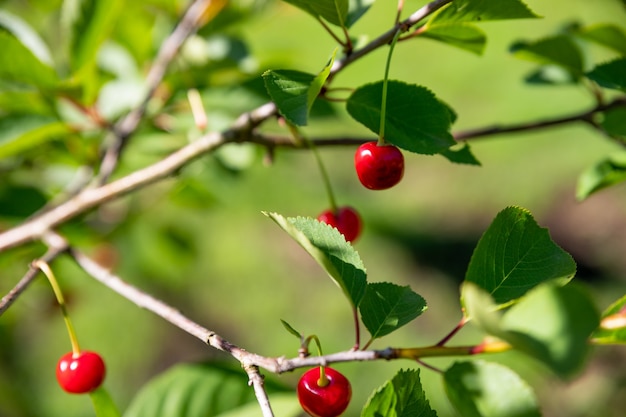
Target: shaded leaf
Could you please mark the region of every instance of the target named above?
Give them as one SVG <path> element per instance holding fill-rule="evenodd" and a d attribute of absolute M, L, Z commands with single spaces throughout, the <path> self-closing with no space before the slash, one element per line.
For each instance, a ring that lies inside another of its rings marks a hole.
<path fill-rule="evenodd" d="M 626 179 L 626 153 L 620 152 L 609 156 L 584 171 L 579 177 L 576 190 L 576 195 L 577 199 L 582 201 L 594 193 L 611 186 L 624 182 Z"/>
<path fill-rule="evenodd" d="M 385 140 L 408 151 L 423 154 L 433 154 L 443 151 L 456 143 L 449 131 L 451 126 L 451 114 L 448 106 L 439 101 L 433 93 L 424 87 L 409 84 L 399 81 L 389 80 L 388 84 L 385 132 Z M 378 135 L 380 125 L 383 81 L 359 87 L 349 98 L 347 104 L 347 110 L 352 117 Z"/>
<path fill-rule="evenodd" d="M 446 393 L 455 409 L 464 417 L 540 417 L 541 415 L 534 392 L 517 374 L 505 366 L 495 363 L 483 361 L 467 361 L 463 362 L 456 362 L 444 372 L 444 384 Z"/>
<path fill-rule="evenodd" d="M 276 105 L 280 114 L 290 122 L 298 126 L 302 126 L 307 124 L 308 115 L 309 89 L 315 77 L 314 75 L 294 70 L 271 70 L 264 72 L 263 77 L 266 88 L 272 100 Z"/>
<path fill-rule="evenodd" d="M 369 9 L 373 4 L 376 0 L 349 0 L 349 6 L 348 15 L 345 24 L 346 27 L 350 27 L 364 15 Z"/>
<path fill-rule="evenodd" d="M 465 279 L 466 281 L 473 282 L 493 296 L 497 304 L 506 304 L 522 296 L 530 289 L 542 282 L 550 280 L 568 281 L 575 275 L 576 265 L 571 256 L 552 241 L 547 230 L 538 226 L 531 214 L 527 210 L 517 207 L 508 207 L 499 213 L 479 241 L 472 255 Z"/>
<path fill-rule="evenodd" d="M 601 319 L 601 326 L 593 333 L 592 338 L 595 343 L 604 344 L 626 344 L 626 295 L 624 295 L 607 308 L 602 314 Z"/>
<path fill-rule="evenodd" d="M 464 23 L 442 23 L 438 24 L 427 25 L 425 31 L 420 35 L 428 38 L 444 42 L 449 45 L 457 47 L 480 55 L 483 53 L 486 42 L 486 35 L 482 30 L 470 24 Z"/>
<path fill-rule="evenodd" d="M 400 286 L 390 283 L 368 283 L 367 289 L 359 307 L 361 314 L 363 323 L 370 333 L 373 340 L 379 338 L 394 331 L 408 323 L 423 313 L 427 308 L 425 300 L 418 294 L 412 291 L 410 287 L 406 286 Z"/>
<path fill-rule="evenodd" d="M 612 49 L 616 51 L 622 55 L 626 55 L 626 31 L 617 25 L 605 23 L 600 23 L 580 29 L 578 32 L 579 35 L 588 40 Z"/>
<path fill-rule="evenodd" d="M 564 35 L 555 36 L 544 38 L 534 42 L 518 42 L 511 47 L 511 51 L 516 57 L 538 63 L 544 65 L 556 65 L 565 69 L 577 77 L 583 74 L 584 63 L 582 53 L 580 48 L 570 36 Z"/>
<path fill-rule="evenodd" d="M 284 1 L 293 5 L 317 18 L 321 17 L 330 23 L 339 26 L 345 26 L 347 21 L 349 6 L 349 0 L 284 0 Z"/>
<path fill-rule="evenodd" d="M 414 370 L 401 370 L 394 376 L 392 380 L 388 381 L 376 391 L 372 395 L 368 400 L 362 412 L 361 417 L 379 417 L 383 416 L 406 417 L 437 417 L 436 412 L 431 408 L 421 384 L 420 375 L 420 369 Z"/>
<path fill-rule="evenodd" d="M 341 289 L 355 308 L 359 305 L 365 294 L 367 286 L 365 268 L 358 254 L 337 229 L 315 219 L 299 217 L 295 218 L 287 218 L 275 213 L 264 213 L 273 220 L 311 255 Z"/>
<path fill-rule="evenodd" d="M 469 144 L 465 143 L 460 146 L 461 147 L 454 146 L 450 148 L 440 151 L 440 154 L 452 162 L 455 163 L 471 165 L 480 166 L 481 164 L 471 151 Z"/>
<path fill-rule="evenodd" d="M 619 90 L 626 93 L 626 58 L 620 58 L 597 66 L 590 72 L 585 75 L 589 78 L 605 88 Z"/>
<path fill-rule="evenodd" d="M 522 2 L 518 0 L 456 0 L 449 4 L 432 17 L 431 21 L 442 22 L 472 22 L 492 20 L 521 19 L 519 18 L 535 18 L 540 17 L 533 12 Z"/>

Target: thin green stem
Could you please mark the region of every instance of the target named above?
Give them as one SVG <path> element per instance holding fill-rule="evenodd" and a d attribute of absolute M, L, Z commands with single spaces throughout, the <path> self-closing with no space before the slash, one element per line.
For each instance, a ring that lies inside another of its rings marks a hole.
<path fill-rule="evenodd" d="M 71 343 L 72 348 L 72 352 L 76 355 L 80 353 L 80 349 L 74 328 L 68 314 L 64 297 L 57 280 L 48 264 L 44 261 L 38 260 L 33 263 L 33 266 L 41 270 L 47 278 L 52 288 L 61 310 Z"/>
<path fill-rule="evenodd" d="M 390 47 L 387 58 L 383 82 L 382 91 L 381 114 L 379 135 L 378 142 L 379 145 L 383 145 L 385 142 L 385 129 L 386 115 L 387 99 L 388 79 L 391 59 L 395 45 L 399 37 L 402 32 L 401 29 L 398 29 L 395 34 L 391 42 Z"/>
<path fill-rule="evenodd" d="M 318 368 L 320 368 L 320 375 L 318 380 L 317 383 L 319 387 L 323 387 L 328 385 L 330 381 L 329 380 L 326 375 L 325 371 L 325 367 L 326 366 L 322 365 Z M 321 343 L 319 339 L 316 335 L 312 335 L 307 338 L 309 341 L 312 339 L 314 340 L 317 346 L 318 350 L 318 356 L 323 356 L 321 345 Z"/>

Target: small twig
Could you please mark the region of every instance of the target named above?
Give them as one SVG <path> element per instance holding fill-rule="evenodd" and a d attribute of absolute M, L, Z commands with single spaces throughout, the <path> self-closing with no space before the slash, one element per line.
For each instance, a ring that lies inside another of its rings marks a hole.
<path fill-rule="evenodd" d="M 253 388 L 258 402 L 262 411 L 263 417 L 272 417 L 274 416 L 268 396 L 264 386 L 264 378 L 260 373 L 258 367 L 254 365 L 244 365 L 243 367 L 248 375 L 250 384 Z"/>

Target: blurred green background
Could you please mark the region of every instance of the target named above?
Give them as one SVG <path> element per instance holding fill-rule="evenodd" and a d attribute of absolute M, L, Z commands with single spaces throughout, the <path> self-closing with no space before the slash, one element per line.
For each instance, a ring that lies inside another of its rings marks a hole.
<path fill-rule="evenodd" d="M 349 349 L 353 341 L 352 313 L 344 297 L 307 254 L 260 212 L 274 211 L 287 216 L 315 216 L 329 205 L 312 153 L 278 149 L 269 165 L 263 149 L 234 144 L 187 166 L 179 175 L 112 203 L 61 228 L 71 241 L 131 283 L 181 310 L 191 318 L 241 347 L 266 356 L 297 356 L 298 342 L 280 324 L 282 318 L 305 334 L 318 334 L 326 353 Z M 428 311 L 403 329 L 375 343 L 372 348 L 428 345 L 442 338 L 459 321 L 458 287 L 474 246 L 497 212 L 510 204 L 526 207 L 579 264 L 579 279 L 593 291 L 599 310 L 623 295 L 626 288 L 626 189 L 621 185 L 601 192 L 581 203 L 574 198 L 577 177 L 587 167 L 620 148 L 585 125 L 576 125 L 474 140 L 472 150 L 483 166 L 454 165 L 441 157 L 405 154 L 407 165 L 404 180 L 392 190 L 373 192 L 361 187 L 352 168 L 353 147 L 320 148 L 339 203 L 357 207 L 365 222 L 364 233 L 356 245 L 372 281 L 387 281 L 410 286 L 428 301 Z M 397 45 L 391 68 L 390 77 L 426 86 L 459 113 L 454 130 L 538 120 L 582 111 L 594 105 L 589 92 L 580 86 L 528 86 L 522 81 L 535 65 L 512 58 L 507 49 L 516 40 L 533 40 L 555 33 L 569 23 L 615 23 L 623 26 L 626 21 L 625 3 L 615 0 L 529 0 L 525 3 L 543 19 L 482 23 L 489 40 L 481 57 L 429 40 L 418 39 Z M 178 362 L 231 359 L 99 285 L 65 258 L 52 264 L 69 299 L 69 310 L 83 348 L 101 351 L 108 365 L 107 387 L 122 411 L 146 380 Z M 93 415 L 88 397 L 66 395 L 55 383 L 54 367 L 58 358 L 70 348 L 63 322 L 47 282 L 39 278 L 0 320 L 0 416 L 74 417 Z M 249 48 L 244 70 L 237 74 L 216 71 L 201 89 L 213 128 L 229 121 L 237 111 L 250 110 L 264 100 L 258 95 L 245 96 L 227 89 L 230 80 L 254 81 L 266 69 L 290 68 L 315 73 L 325 64 L 335 45 L 315 20 L 288 4 L 273 1 L 227 29 Z M 493 356 L 522 374 L 535 387 L 546 417 L 621 417 L 626 406 L 626 351 L 604 346 L 595 350 L 588 366 L 574 381 L 561 381 L 535 363 L 513 353 Z M 188 110 L 171 105 L 176 136 L 142 130 L 127 148 L 120 174 L 156 160 L 195 135 Z M 346 363 L 336 366 L 353 381 L 354 398 L 346 416 L 357 416 L 370 393 L 400 368 L 415 367 L 413 362 Z M 60 1 L 0 1 L 0 8 L 21 17 L 39 30 L 54 51 Z M 24 273 L 29 262 L 46 250 L 37 243 L 0 253 L 0 293 L 6 294 Z M 166 35 L 181 4 L 169 1 L 130 2 L 119 24 L 140 30 L 143 21 L 132 22 L 133 9 L 140 8 Z M 385 48 L 350 66 L 335 79 L 334 87 L 354 87 L 383 78 Z M 314 118 L 304 132 L 313 136 L 363 136 L 372 134 L 347 117 L 339 105 L 334 107 L 337 116 Z M 396 1 L 378 0 L 352 31 L 372 38 L 390 27 L 396 12 Z M 440 417 L 453 416 L 438 373 L 422 370 L 426 392 Z M 72 170 L 58 163 L 29 177 L 22 165 L 19 172 L 4 172 L 1 181 L 16 181 L 16 174 L 30 187 L 46 173 L 58 173 L 60 184 Z M 133 54 L 139 71 L 143 70 L 161 35 L 155 30 Z M 467 327 L 452 341 L 459 344 L 477 342 L 482 335 Z M 269 377 L 293 386 L 299 373 Z M 593 49 L 590 65 L 609 56 L 607 51 Z M 19 217 L 0 219 L 3 229 L 20 221 Z M 415 10 L 425 2 L 406 1 L 406 12 Z M 441 368 L 454 359 L 429 360 Z M 169 80 L 174 85 L 184 85 L 185 77 Z"/>

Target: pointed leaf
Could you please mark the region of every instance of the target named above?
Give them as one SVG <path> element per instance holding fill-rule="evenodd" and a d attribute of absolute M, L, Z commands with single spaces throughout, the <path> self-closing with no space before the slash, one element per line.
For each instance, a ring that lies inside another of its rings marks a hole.
<path fill-rule="evenodd" d="M 575 263 L 571 256 L 552 241 L 547 230 L 538 226 L 531 214 L 527 210 L 517 207 L 508 207 L 499 213 L 481 238 L 471 258 L 465 279 L 478 285 L 493 296 L 497 304 L 506 304 L 522 296 L 529 290 L 540 283 L 549 280 L 558 280 L 566 282 L 574 276 L 576 269 Z"/>
<path fill-rule="evenodd" d="M 561 377 L 569 377 L 581 368 L 588 354 L 590 336 L 599 324 L 599 315 L 588 292 L 574 285 L 559 286 L 549 283 L 540 286 L 529 293 L 503 315 L 501 325 L 504 333 L 500 335 L 515 348 L 532 356 L 546 364 Z"/>
<path fill-rule="evenodd" d="M 122 413 L 120 413 L 108 392 L 102 387 L 99 388 L 89 393 L 91 399 L 95 410 L 96 417 L 120 417 Z"/>
<path fill-rule="evenodd" d="M 423 313 L 427 309 L 425 300 L 418 294 L 412 291 L 410 287 L 406 286 L 400 286 L 390 283 L 369 283 L 363 299 L 359 307 L 361 314 L 363 323 L 370 333 L 373 340 L 379 338 L 394 331 L 408 323 Z"/>
<path fill-rule="evenodd" d="M 431 19 L 431 21 L 442 22 L 471 22 L 493 20 L 517 19 L 524 18 L 535 18 L 540 17 L 533 12 L 522 2 L 518 0 L 455 0 L 437 13 Z"/>
<path fill-rule="evenodd" d="M 455 362 L 444 374 L 444 386 L 449 399 L 459 414 L 465 417 L 540 417 L 541 415 L 534 392 L 515 372 L 502 365 L 485 361 Z"/>
<path fill-rule="evenodd" d="M 4 11 L 0 11 L 0 27 L 12 35 L 34 55 L 38 60 L 46 65 L 51 66 L 53 65 L 50 51 L 48 47 L 35 30 L 23 20 L 17 16 Z"/>
<path fill-rule="evenodd" d="M 420 35 L 428 38 L 441 41 L 449 45 L 464 49 L 479 55 L 483 53 L 486 43 L 486 35 L 482 30 L 470 24 L 464 23 L 447 23 L 427 25 L 425 31 Z"/>
<path fill-rule="evenodd" d="M 433 93 L 424 87 L 404 83 L 399 81 L 389 80 L 387 94 L 386 125 L 385 140 L 408 151 L 424 154 L 433 154 L 443 151 L 456 143 L 449 132 L 451 125 L 451 114 L 447 106 L 438 100 Z M 347 110 L 353 118 L 377 134 L 379 133 L 382 98 L 382 81 L 360 87 L 349 97 L 347 104 Z"/>
<path fill-rule="evenodd" d="M 437 417 L 436 412 L 431 408 L 421 384 L 419 368 L 416 370 L 401 370 L 389 381 L 378 389 L 369 399 L 362 412 L 361 417 L 379 417 L 383 416 L 404 417 Z"/>
<path fill-rule="evenodd" d="M 376 0 L 349 0 L 349 9 L 347 19 L 345 25 L 346 27 L 350 27 L 364 15 L 369 9 L 373 4 Z"/>
<path fill-rule="evenodd" d="M 626 295 L 624 295 L 610 306 L 602 313 L 601 326 L 593 333 L 592 338 L 595 343 L 604 344 L 626 344 Z"/>
<path fill-rule="evenodd" d="M 626 58 L 620 58 L 597 66 L 590 72 L 586 74 L 588 78 L 594 81 L 604 88 L 619 90 L 626 93 Z"/>
<path fill-rule="evenodd" d="M 616 51 L 622 55 L 626 55 L 626 32 L 623 28 L 613 24 L 607 24 L 603 23 L 601 24 L 597 24 L 581 29 L 578 33 L 579 35 L 588 40 L 612 49 Z"/>
<path fill-rule="evenodd" d="M 315 77 L 311 83 L 307 93 L 307 111 L 308 113 L 311 109 L 315 100 L 318 96 L 322 89 L 329 75 L 338 49 L 336 48 L 333 52 L 332 56 L 327 64 Z"/>
<path fill-rule="evenodd" d="M 317 18 L 321 17 L 330 23 L 337 26 L 345 26 L 347 20 L 349 5 L 349 0 L 284 0 L 284 1 L 293 5 Z"/>
<path fill-rule="evenodd" d="M 451 162 L 461 164 L 480 166 L 481 164 L 471 151 L 469 144 L 465 143 L 458 147 L 455 146 L 444 150 L 439 153 L 446 158 Z"/>
<path fill-rule="evenodd" d="M 0 77 L 6 81 L 20 85 L 31 85 L 39 88 L 46 89 L 55 87 L 57 83 L 57 75 L 53 69 L 38 59 L 30 50 L 15 37 L 4 29 L 0 27 L 0 70 Z"/>
<path fill-rule="evenodd" d="M 273 220 L 312 256 L 342 290 L 354 307 L 358 307 L 365 293 L 367 287 L 365 268 L 358 254 L 337 229 L 315 219 L 299 217 L 295 218 L 287 218 L 275 213 L 264 213 Z"/>
<path fill-rule="evenodd" d="M 576 196 L 578 200 L 582 201 L 592 194 L 606 188 L 626 181 L 626 153 L 620 152 L 609 156 L 584 171 L 580 176 L 577 183 Z"/>
<path fill-rule="evenodd" d="M 196 364 L 182 364 L 174 366 L 152 380 L 142 388 L 132 401 L 123 417 L 167 417 L 176 416 L 197 417 L 212 417 L 249 403 L 256 403 L 256 398 L 253 390 L 249 387 L 247 375 L 240 369 L 236 369 L 216 363 Z M 264 386 L 269 394 L 290 391 L 267 379 Z"/>
<path fill-rule="evenodd" d="M 583 74 L 584 63 L 582 53 L 580 48 L 570 36 L 564 35 L 559 35 L 551 37 L 544 38 L 534 42 L 519 42 L 511 47 L 511 51 L 516 57 L 539 63 L 545 65 L 556 65 L 566 69 L 577 77 Z"/>
<path fill-rule="evenodd" d="M 308 114 L 309 89 L 315 77 L 314 75 L 293 70 L 281 70 L 275 71 L 271 70 L 264 73 L 263 77 L 266 88 L 270 96 L 278 108 L 279 113 L 289 121 L 295 125 L 302 126 L 307 124 Z"/>

